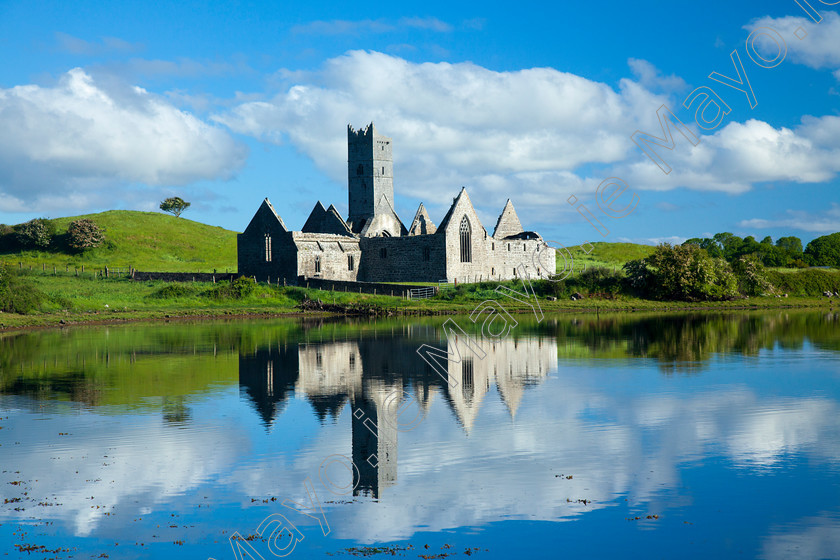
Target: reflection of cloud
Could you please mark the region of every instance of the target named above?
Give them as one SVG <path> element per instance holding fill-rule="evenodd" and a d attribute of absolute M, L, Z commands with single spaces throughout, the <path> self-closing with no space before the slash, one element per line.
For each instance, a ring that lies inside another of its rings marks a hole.
<path fill-rule="evenodd" d="M 158 419 L 133 415 L 108 419 L 109 432 L 101 433 L 101 418 L 94 424 L 88 416 L 76 421 L 60 416 L 33 423 L 30 416 L 13 430 L 22 443 L 11 452 L 3 451 L 4 472 L 0 476 L 0 484 L 5 492 L 11 480 L 24 480 L 28 497 L 20 505 L 25 511 L 15 512 L 11 506 L 0 506 L 0 518 L 30 519 L 34 513 L 40 517 L 67 520 L 76 536 L 89 536 L 104 519 L 104 515 L 119 507 L 135 508 L 135 499 L 141 496 L 140 504 L 148 506 L 167 501 L 201 485 L 230 468 L 230 462 L 243 447 L 241 434 L 221 424 L 199 430 L 174 429 L 163 424 Z M 41 500 L 57 505 L 48 509 L 35 505 Z M 11 464 L 20 474 L 4 471 Z M 69 432 L 69 436 L 56 436 L 60 432 Z"/>
<path fill-rule="evenodd" d="M 663 499 L 662 491 L 679 487 L 681 465 L 721 453 L 737 466 L 752 469 L 775 465 L 787 454 L 803 453 L 825 462 L 840 463 L 840 428 L 840 407 L 835 401 L 818 397 L 788 399 L 764 398 L 745 387 L 732 386 L 691 395 L 659 394 L 622 395 L 587 386 L 584 378 L 570 374 L 549 380 L 525 394 L 526 404 L 512 421 L 501 397 L 489 392 L 469 434 L 452 431 L 452 418 L 439 399 L 417 429 L 400 435 L 397 485 L 387 488 L 376 502 L 363 502 L 326 512 L 336 536 L 370 542 L 409 538 L 418 530 L 438 531 L 456 527 L 477 526 L 501 519 L 563 520 L 612 505 L 617 496 L 626 496 L 637 506 Z M 282 492 L 284 486 L 299 494 L 303 478 L 316 475 L 321 460 L 335 452 L 351 456 L 346 431 L 351 416 L 344 411 L 337 426 L 329 426 L 314 443 L 290 462 L 254 467 L 232 474 L 228 482 L 251 493 Z M 321 500 L 337 499 L 319 486 Z M 571 481 L 554 477 L 560 473 L 574 475 Z M 591 500 L 585 506 L 576 500 Z"/>
<path fill-rule="evenodd" d="M 399 434 L 396 485 L 384 487 L 377 502 L 361 499 L 346 505 L 326 504 L 326 514 L 335 536 L 369 542 L 409 538 L 418 531 L 439 531 L 453 527 L 478 526 L 502 519 L 563 520 L 615 505 L 618 495 L 640 510 L 655 502 L 661 513 L 680 501 L 681 469 L 688 463 L 720 455 L 741 470 L 778 466 L 787 455 L 800 454 L 814 461 L 840 465 L 840 405 L 834 400 L 816 396 L 785 398 L 764 395 L 738 383 L 709 388 L 684 387 L 689 393 L 673 393 L 673 384 L 658 391 L 648 386 L 615 388 L 601 366 L 581 369 L 579 361 L 568 361 L 558 372 L 552 363 L 547 380 L 522 391 L 524 378 L 502 378 L 503 372 L 474 370 L 473 383 L 496 376 L 497 389 L 486 392 L 469 434 L 455 427 L 455 415 L 446 399 L 435 399 L 418 428 Z M 189 428 L 175 431 L 139 415 L 108 419 L 112 430 L 106 437 L 89 415 L 61 417 L 33 423 L 30 417 L 0 432 L 0 437 L 28 443 L 16 447 L 8 461 L 21 471 L 35 498 L 56 496 L 63 506 L 42 514 L 70 520 L 79 535 L 91 534 L 101 525 L 103 512 L 116 506 L 153 508 L 210 483 L 222 485 L 248 505 L 252 497 L 289 498 L 304 503 L 303 480 L 311 477 L 321 502 L 346 499 L 330 494 L 318 480 L 319 465 L 337 452 L 352 458 L 351 408 L 343 407 L 333 421 L 321 423 L 310 417 L 315 434 L 301 436 L 300 418 L 309 414 L 308 398 L 332 387 L 358 385 L 350 375 L 343 381 L 337 359 L 359 362 L 367 354 L 342 341 L 335 356 L 317 356 L 328 344 L 311 344 L 300 349 L 305 379 L 298 379 L 296 395 L 269 435 L 260 430 L 243 435 L 238 419 L 203 419 L 196 413 Z M 0 517 L 18 519 L 34 514 L 31 508 L 18 514 L 6 505 Z M 784 550 L 789 541 L 771 541 L 766 550 Z M 50 439 L 43 434 L 71 431 L 67 438 Z M 264 436 L 280 447 L 264 453 Z M 822 528 L 812 535 L 834 546 Z M 542 364 L 532 345 L 518 343 Z M 314 520 L 296 514 L 294 522 L 315 524 Z M 523 356 L 519 373 L 532 366 Z M 4 488 L 13 475 L 2 474 L 0 480 Z M 532 380 L 542 379 L 543 371 L 532 371 Z M 556 356 L 555 341 L 544 341 Z M 513 355 L 502 347 L 497 356 Z M 249 404 L 240 409 L 254 415 Z M 242 533 L 254 527 L 237 527 Z"/>
<path fill-rule="evenodd" d="M 765 538 L 761 557 L 770 560 L 787 560 L 791 558 L 819 558 L 824 559 L 840 557 L 840 521 L 835 513 L 818 517 L 812 517 L 799 520 L 793 524 L 772 528 L 770 536 Z"/>

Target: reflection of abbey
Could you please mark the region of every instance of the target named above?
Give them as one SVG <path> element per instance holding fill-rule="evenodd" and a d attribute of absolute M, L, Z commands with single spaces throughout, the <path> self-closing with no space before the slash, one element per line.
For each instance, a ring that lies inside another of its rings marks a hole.
<path fill-rule="evenodd" d="M 494 341 L 478 338 L 478 344 L 486 355 L 483 359 L 461 348 L 461 361 L 448 361 L 446 381 L 416 356 L 418 332 L 406 337 L 366 338 L 341 341 L 264 346 L 239 355 L 240 390 L 253 401 L 266 426 L 272 425 L 293 396 L 306 397 L 322 420 L 330 416 L 336 419 L 349 401 L 352 430 L 352 460 L 359 470 L 360 482 L 354 494 L 370 494 L 378 498 L 382 489 L 396 482 L 398 429 L 395 416 L 398 402 L 388 397 L 406 390 L 417 403 L 412 409 L 427 412 L 436 394 L 440 394 L 467 434 L 471 431 L 486 395 L 494 384 L 511 417 L 515 417 L 526 387 L 542 382 L 557 360 L 557 344 L 554 339 L 540 338 L 505 339 Z M 446 351 L 457 353 L 455 339 L 447 338 Z M 428 343 L 439 344 L 438 337 L 431 333 Z M 377 460 L 368 462 L 372 454 Z"/>
<path fill-rule="evenodd" d="M 372 123 L 358 132 L 348 125 L 348 181 L 349 215 L 346 222 L 332 204 L 326 209 L 318 201 L 300 231 L 290 231 L 266 198 L 243 233 L 238 236 L 238 272 L 261 280 L 282 278 L 293 284 L 300 277 L 372 282 L 426 281 L 469 281 L 510 279 L 516 276 L 519 264 L 527 265 L 529 275 L 538 277 L 555 274 L 554 250 L 546 245 L 537 233 L 524 230 L 509 198 L 498 219 L 492 237 L 482 226 L 465 189 L 461 189 L 439 226 L 435 227 L 421 203 L 409 228 L 404 225 L 394 210 L 392 139 L 378 135 Z"/>

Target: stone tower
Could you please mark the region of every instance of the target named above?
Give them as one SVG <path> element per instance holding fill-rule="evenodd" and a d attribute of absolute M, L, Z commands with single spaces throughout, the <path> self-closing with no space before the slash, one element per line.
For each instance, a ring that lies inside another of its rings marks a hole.
<path fill-rule="evenodd" d="M 392 139 L 377 134 L 373 123 L 362 129 L 356 130 L 348 124 L 348 180 L 349 214 L 347 221 L 354 233 L 359 233 L 375 216 L 382 215 L 391 216 L 394 212 L 393 166 L 392 153 Z"/>

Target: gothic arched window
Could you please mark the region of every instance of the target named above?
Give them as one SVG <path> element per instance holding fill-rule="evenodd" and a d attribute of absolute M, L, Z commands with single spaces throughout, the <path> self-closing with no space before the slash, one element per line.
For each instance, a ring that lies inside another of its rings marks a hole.
<path fill-rule="evenodd" d="M 471 262 L 471 227 L 469 221 L 465 215 L 460 224 L 460 262 Z"/>

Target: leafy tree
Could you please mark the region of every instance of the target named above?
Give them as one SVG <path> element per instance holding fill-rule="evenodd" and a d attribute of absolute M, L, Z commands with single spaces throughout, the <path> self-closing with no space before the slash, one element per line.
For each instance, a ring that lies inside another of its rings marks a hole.
<path fill-rule="evenodd" d="M 770 236 L 765 236 L 760 243 L 763 245 L 773 245 L 772 237 Z"/>
<path fill-rule="evenodd" d="M 819 237 L 809 242 L 805 249 L 804 254 L 806 262 L 813 266 L 829 266 L 840 267 L 840 232 L 836 232 L 831 234 Z"/>
<path fill-rule="evenodd" d="M 801 240 L 798 237 L 790 236 L 779 238 L 776 242 L 776 246 L 790 254 L 793 259 L 801 258 L 803 252 L 803 248 Z"/>
<path fill-rule="evenodd" d="M 49 247 L 55 232 L 55 228 L 50 220 L 40 218 L 31 220 L 28 222 L 14 226 L 15 236 L 20 246 L 24 248 L 45 248 Z"/>
<path fill-rule="evenodd" d="M 178 217 L 192 204 L 178 197 L 170 197 L 161 202 L 160 209 L 165 212 L 170 213 Z"/>
<path fill-rule="evenodd" d="M 752 256 L 740 256 L 733 264 L 732 268 L 737 279 L 739 291 L 743 294 L 750 296 L 757 296 L 772 291 L 772 286 L 768 280 L 765 268 L 758 259 Z"/>
<path fill-rule="evenodd" d="M 685 241 L 682 245 L 688 244 L 695 245 L 707 251 L 710 256 L 717 258 L 723 256 L 722 247 L 716 240 L 708 238 L 692 238 Z"/>
<path fill-rule="evenodd" d="M 722 232 L 714 235 L 712 239 L 716 243 L 720 250 L 720 254 L 718 255 L 710 251 L 710 256 L 720 256 L 728 261 L 732 261 L 743 253 L 744 240 L 730 232 Z M 748 238 L 750 241 L 749 246 L 756 242 L 752 236 Z"/>
<path fill-rule="evenodd" d="M 737 295 L 737 282 L 728 264 L 721 259 L 710 257 L 706 251 L 692 244 L 673 246 L 667 243 L 658 246 L 650 256 L 642 261 L 631 261 L 625 269 L 630 284 L 645 285 L 650 296 L 656 299 L 696 301 L 722 299 L 728 299 Z"/>
<path fill-rule="evenodd" d="M 81 251 L 85 249 L 98 247 L 102 244 L 104 237 L 102 230 L 96 223 L 89 219 L 79 219 L 70 223 L 67 233 L 67 243 L 74 250 Z"/>
<path fill-rule="evenodd" d="M 625 274 L 625 282 L 635 291 L 645 296 L 650 290 L 650 284 L 652 280 L 652 274 L 645 259 L 629 260 L 623 267 Z"/>

